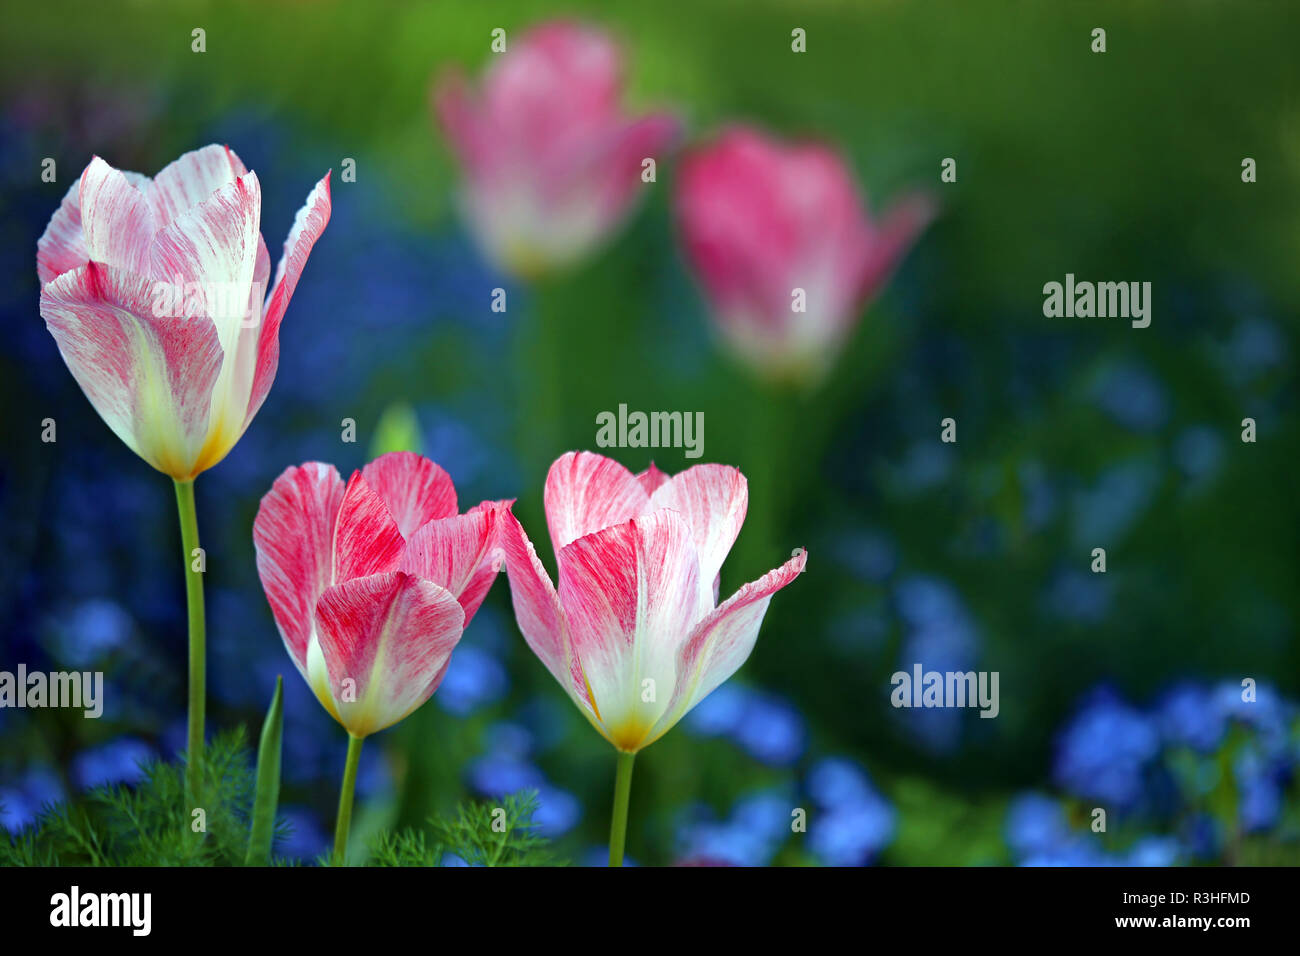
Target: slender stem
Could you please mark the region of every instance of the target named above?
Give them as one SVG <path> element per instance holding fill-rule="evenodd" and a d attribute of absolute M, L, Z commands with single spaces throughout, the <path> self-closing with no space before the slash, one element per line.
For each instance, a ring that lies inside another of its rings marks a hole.
<path fill-rule="evenodd" d="M 346 858 L 347 845 L 350 828 L 355 784 L 362 745 L 364 738 L 349 735 L 349 740 L 345 768 L 340 793 L 334 843 L 333 860 L 334 865 L 344 865 Z"/>
<path fill-rule="evenodd" d="M 205 738 L 206 667 L 205 662 L 205 620 L 202 570 L 195 570 L 195 552 L 199 545 L 193 481 L 176 481 L 175 485 L 181 531 L 187 597 L 189 653 L 188 676 L 188 720 L 186 781 L 191 800 L 198 800 Z"/>
<path fill-rule="evenodd" d="M 630 792 L 635 753 L 619 751 L 618 756 L 613 809 L 610 836 L 609 867 L 621 867 L 623 862 Z"/>

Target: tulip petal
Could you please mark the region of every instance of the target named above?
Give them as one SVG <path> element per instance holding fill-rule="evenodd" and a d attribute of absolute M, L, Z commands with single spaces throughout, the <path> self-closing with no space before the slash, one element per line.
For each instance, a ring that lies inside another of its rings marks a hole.
<path fill-rule="evenodd" d="M 726 131 L 714 146 L 683 169 L 691 187 L 682 193 L 683 222 L 694 259 L 734 342 L 757 358 L 767 350 L 818 348 L 839 336 L 856 311 L 857 282 L 869 237 L 865 211 L 854 180 L 838 155 L 822 144 L 782 144 L 742 127 Z M 791 288 L 804 288 L 808 297 L 806 312 L 791 312 Z"/>
<path fill-rule="evenodd" d="M 365 736 L 398 722 L 423 703 L 436 690 L 454 648 L 463 633 L 464 613 L 454 596 L 444 588 L 413 575 L 398 571 L 354 579 L 327 589 L 321 597 L 315 615 L 319 647 L 327 671 L 334 715 L 353 736 Z"/>
<path fill-rule="evenodd" d="M 453 69 L 442 74 L 436 82 L 431 95 L 432 105 L 449 144 L 463 167 L 473 176 L 484 168 L 490 155 L 490 144 L 485 142 L 477 106 L 466 79 L 460 71 Z"/>
<path fill-rule="evenodd" d="M 263 237 L 259 232 L 256 264 L 254 272 L 254 293 L 258 295 L 258 314 L 260 318 L 262 303 L 268 290 L 270 275 L 270 262 L 269 253 Z"/>
<path fill-rule="evenodd" d="M 360 471 L 354 471 L 346 486 L 340 507 L 333 546 L 334 560 L 334 581 L 339 583 L 352 579 L 397 570 L 405 547 L 405 542 L 400 533 L 396 522 L 381 498 L 369 485 Z"/>
<path fill-rule="evenodd" d="M 607 737 L 621 750 L 639 750 L 648 733 L 669 704 L 676 678 L 678 648 L 708 605 L 701 605 L 701 590 L 692 529 L 678 513 L 662 509 L 575 540 L 559 554 L 559 598 L 567 622 L 570 641 L 592 691 L 594 705 Z"/>
<path fill-rule="evenodd" d="M 371 488 L 381 497 L 394 518 L 403 537 L 409 540 L 416 530 L 430 521 L 456 515 L 458 509 L 456 492 L 452 480 L 440 466 L 423 456 L 408 451 L 399 451 L 381 455 L 362 469 L 362 474 Z"/>
<path fill-rule="evenodd" d="M 210 197 L 176 216 L 154 239 L 152 251 L 152 274 L 171 284 L 175 314 L 205 314 L 216 324 L 225 357 L 221 374 L 212 393 L 213 417 L 199 467 L 205 470 L 223 459 L 245 431 L 245 412 L 256 369 L 261 305 L 254 283 L 261 243 L 259 228 L 261 202 L 260 185 L 255 173 L 248 173 L 215 191 Z"/>
<path fill-rule="evenodd" d="M 658 488 L 670 479 L 669 475 L 659 470 L 652 461 L 646 470 L 636 475 L 646 493 L 652 496 Z"/>
<path fill-rule="evenodd" d="M 224 360 L 215 325 L 205 317 L 187 319 L 155 316 L 151 296 L 151 279 L 92 263 L 57 277 L 42 289 L 39 309 L 72 374 L 102 418 L 124 443 L 158 470 L 182 480 L 192 478 L 207 431 L 211 394 Z"/>
<path fill-rule="evenodd" d="M 286 648 L 302 673 L 306 676 L 306 657 L 317 603 L 322 593 L 333 583 L 333 551 L 336 523 L 344 495 L 344 484 L 335 467 L 315 461 L 285 470 L 262 499 L 253 527 L 258 573 Z"/>
<path fill-rule="evenodd" d="M 495 58 L 484 79 L 481 114 L 492 119 L 493 135 L 505 138 L 515 155 L 542 158 L 549 152 L 569 145 L 574 137 L 584 138 L 616 118 L 623 82 L 620 50 L 606 31 L 575 22 L 553 21 L 528 30 L 506 57 Z"/>
<path fill-rule="evenodd" d="M 163 280 L 198 284 L 203 294 L 205 313 L 216 322 L 228 351 L 232 349 L 242 328 L 248 327 L 250 295 L 259 257 L 261 193 L 256 173 L 248 173 L 219 189 L 205 200 L 180 213 L 154 237 L 151 253 L 151 274 Z"/>
<path fill-rule="evenodd" d="M 789 311 L 789 266 L 797 250 L 798 232 L 782 209 L 776 176 L 783 158 L 776 146 L 757 133 L 742 127 L 723 131 L 713 143 L 684 157 L 679 165 L 677 192 L 674 197 L 684 250 L 723 320 L 733 312 L 744 313 L 763 325 L 777 321 L 770 315 L 778 302 Z"/>
<path fill-rule="evenodd" d="M 811 382 L 823 375 L 851 332 L 864 304 L 877 294 L 895 266 L 934 214 L 931 199 L 920 195 L 902 202 L 881 227 L 872 221 L 850 165 L 838 151 L 820 143 L 782 143 L 752 128 L 732 127 L 680 163 L 675 206 L 686 255 L 712 303 L 714 315 L 730 346 L 762 373 L 783 379 Z M 790 304 L 791 289 L 804 289 L 805 309 L 793 311 Z"/>
<path fill-rule="evenodd" d="M 527 644 L 589 719 L 595 721 L 590 689 L 579 662 L 570 647 L 565 619 L 556 591 L 531 542 L 514 514 L 506 509 L 499 523 L 499 537 L 510 582 L 512 602 L 519 628 Z"/>
<path fill-rule="evenodd" d="M 713 584 L 743 524 L 747 510 L 747 481 L 737 468 L 716 464 L 700 464 L 692 467 L 674 476 L 656 490 L 651 499 L 651 509 L 668 508 L 681 513 L 692 528 L 699 561 L 701 583 L 713 591 Z"/>
<path fill-rule="evenodd" d="M 145 276 L 150 274 L 150 249 L 156 227 L 147 197 L 122 174 L 96 155 L 81 176 L 79 195 L 81 221 L 85 244 L 90 260 Z"/>
<path fill-rule="evenodd" d="M 681 136 L 681 122 L 668 112 L 643 116 L 625 123 L 608 136 L 607 140 L 590 151 L 587 170 L 590 180 L 598 184 L 599 192 L 590 198 L 604 211 L 607 219 L 613 221 L 623 214 L 642 187 L 642 165 L 646 157 L 658 158 L 662 162 L 666 155 L 674 150 Z"/>
<path fill-rule="evenodd" d="M 439 76 L 431 97 L 442 130 L 466 175 L 458 203 L 480 246 L 502 267 L 525 277 L 564 267 L 586 254 L 621 222 L 643 190 L 641 165 L 647 157 L 662 157 L 679 135 L 680 123 L 666 113 L 629 118 L 623 109 L 622 54 L 616 42 L 605 31 L 575 21 L 553 21 L 527 30 L 487 69 L 475 90 L 459 71 Z"/>
<path fill-rule="evenodd" d="M 617 461 L 589 452 L 564 453 L 550 468 L 544 492 L 544 503 L 552 544 L 557 554 L 571 542 L 587 534 L 622 523 L 645 512 L 649 504 L 649 497 L 638 479 Z"/>
<path fill-rule="evenodd" d="M 149 193 L 151 204 L 158 227 L 162 228 L 198 204 L 207 200 L 220 190 L 246 174 L 247 170 L 242 161 L 228 146 L 209 145 L 184 154 L 162 169 L 153 180 Z"/>
<path fill-rule="evenodd" d="M 492 512 L 492 538 L 489 550 L 465 586 L 459 597 L 466 614 L 466 627 L 485 599 L 500 570 L 504 567 L 505 557 L 500 540 L 500 531 L 505 515 L 514 504 L 515 499 L 486 500 L 470 509 L 469 514 Z"/>
<path fill-rule="evenodd" d="M 251 421 L 268 394 L 278 366 L 279 350 L 278 331 L 288 305 L 312 249 L 327 225 L 331 214 L 330 177 L 329 172 L 316 185 L 297 213 L 284 247 L 284 252 L 277 268 L 276 279 L 263 315 L 258 348 L 258 359 L 245 421 Z"/>
<path fill-rule="evenodd" d="M 343 492 L 343 502 L 338 511 L 338 523 L 334 528 L 334 583 L 397 570 L 406 544 L 389 509 L 359 471 L 354 471 Z"/>
<path fill-rule="evenodd" d="M 938 206 L 928 194 L 914 194 L 897 201 L 883 219 L 878 227 L 862 268 L 859 295 L 868 299 L 881 287 L 922 233 L 935 218 Z"/>
<path fill-rule="evenodd" d="M 686 641 L 680 645 L 677 683 L 671 701 L 652 733 L 651 742 L 669 729 L 700 701 L 739 669 L 751 653 L 772 595 L 795 579 L 806 567 L 807 551 L 801 550 L 784 564 L 761 578 L 745 585 L 697 624 Z"/>
<path fill-rule="evenodd" d="M 59 275 L 85 265 L 90 259 L 81 225 L 80 198 L 80 179 L 71 185 L 37 244 L 37 268 L 39 281 L 44 285 Z"/>
<path fill-rule="evenodd" d="M 417 529 L 409 539 L 401 565 L 402 569 L 445 588 L 459 600 L 464 611 L 466 627 L 482 603 L 501 566 L 503 560 L 497 540 L 497 526 L 500 516 L 500 509 L 485 509 L 428 522 Z"/>

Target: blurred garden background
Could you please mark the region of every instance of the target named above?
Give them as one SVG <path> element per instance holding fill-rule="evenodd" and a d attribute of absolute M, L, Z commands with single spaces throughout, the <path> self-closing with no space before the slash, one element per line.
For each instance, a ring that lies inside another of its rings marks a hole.
<path fill-rule="evenodd" d="M 104 670 L 105 715 L 0 709 L 0 825 L 19 831 L 42 806 L 104 781 L 131 781 L 141 761 L 184 746 L 185 604 L 173 490 L 108 431 L 73 381 L 39 315 L 34 244 L 91 155 L 144 174 L 207 142 L 228 143 L 259 176 L 272 258 L 312 183 L 333 168 L 333 213 L 285 316 L 278 376 L 265 405 L 233 453 L 196 483 L 207 574 L 210 732 L 243 723 L 255 736 L 278 674 L 285 674 L 284 857 L 311 860 L 328 849 L 345 739 L 292 670 L 256 576 L 250 526 L 260 498 L 287 465 L 322 459 L 347 474 L 381 451 L 411 447 L 448 469 L 464 503 L 509 496 L 553 573 L 540 499 L 548 464 L 567 448 L 596 448 L 596 415 L 619 408 L 704 412 L 704 456 L 750 476 L 750 517 L 721 575 L 724 596 L 806 546 L 809 571 L 774 599 L 749 663 L 637 762 L 627 853 L 638 864 L 1300 863 L 1298 596 L 1300 508 L 1294 488 L 1300 184 L 1300 8 L 1288 3 L 721 2 L 689 4 L 396 2 L 50 3 L 10 11 L 0 42 L 1 405 L 6 431 L 0 462 L 0 668 Z M 512 37 L 557 15 L 593 24 L 619 39 L 631 106 L 678 113 L 689 149 L 732 121 L 841 150 L 876 212 L 905 191 L 927 190 L 941 208 L 819 386 L 795 391 L 766 386 L 719 347 L 707 303 L 681 253 L 672 208 L 676 160 L 666 155 L 625 228 L 570 270 L 532 282 L 499 273 L 470 238 L 453 202 L 460 174 L 430 107 L 431 80 L 453 64 L 473 78 L 489 63 L 492 29 Z M 352 859 L 365 859 L 367 833 L 420 822 L 462 800 L 537 789 L 541 827 L 574 863 L 603 861 L 614 759 L 519 637 L 503 574 L 456 651 L 446 680 L 430 702 L 364 751 Z M 1000 715 L 892 709 L 890 674 L 912 666 L 1000 672 Z M 1152 283 L 1151 328 L 1121 320 L 1044 318 L 1042 286 L 1065 276 Z M 630 469 L 693 465 L 679 449 L 608 449 Z M 790 833 L 791 808 L 808 809 L 808 833 Z M 1091 832 L 1092 807 L 1107 808 L 1107 832 Z M 957 182 L 939 181 L 943 158 L 957 159 Z M 1092 574 L 1092 548 L 1106 548 L 1107 572 Z M 957 443 L 939 441 L 945 417 L 957 420 Z M 44 418 L 57 420 L 58 443 L 40 441 Z M 1106 28 L 1107 52 L 1091 52 L 1093 28 Z M 791 52 L 793 28 L 806 30 L 807 53 Z M 1242 158 L 1257 161 L 1257 182 L 1242 182 Z M 1257 421 L 1257 442 L 1241 441 L 1243 418 Z M 57 161 L 57 182 L 40 179 L 45 157 Z M 206 52 L 192 52 L 192 29 L 206 31 Z"/>

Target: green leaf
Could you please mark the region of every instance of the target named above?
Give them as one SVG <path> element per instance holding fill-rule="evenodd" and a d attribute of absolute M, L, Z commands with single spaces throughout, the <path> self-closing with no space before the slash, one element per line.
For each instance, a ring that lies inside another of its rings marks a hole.
<path fill-rule="evenodd" d="M 274 835 L 280 785 L 282 726 L 282 676 L 277 676 L 276 689 L 262 729 L 258 753 L 256 783 L 251 831 L 244 865 L 265 866 L 270 864 L 272 842 Z"/>

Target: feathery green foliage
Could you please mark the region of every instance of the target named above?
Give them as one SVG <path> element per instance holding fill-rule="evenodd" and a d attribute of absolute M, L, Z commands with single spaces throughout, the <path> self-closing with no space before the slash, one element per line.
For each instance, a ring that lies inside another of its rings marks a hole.
<path fill-rule="evenodd" d="M 549 842 L 536 832 L 537 825 L 532 818 L 538 806 L 536 791 L 529 790 L 505 797 L 498 805 L 484 803 L 461 803 L 453 818 L 432 818 L 428 821 L 431 831 L 407 829 L 381 833 L 372 846 L 372 864 L 380 866 L 439 866 L 448 854 L 458 857 L 472 866 L 552 866 L 564 864 L 552 851 Z"/>
<path fill-rule="evenodd" d="M 135 786 L 111 785 L 96 787 L 75 800 L 46 807 L 34 826 L 17 835 L 0 836 L 0 866 L 207 866 L 234 865 L 242 862 L 247 845 L 252 786 L 250 763 L 242 728 L 218 736 L 203 753 L 201 772 L 205 797 L 200 807 L 187 806 L 184 763 L 156 762 L 143 766 L 144 778 Z"/>
<path fill-rule="evenodd" d="M 271 845 L 287 833 L 284 821 L 277 822 L 273 833 L 251 838 L 255 793 L 252 759 L 241 729 L 219 735 L 204 751 L 201 777 L 206 798 L 200 808 L 189 807 L 185 797 L 185 764 L 156 761 L 142 767 L 145 776 L 134 786 L 116 785 L 96 787 L 72 801 L 45 807 L 35 825 L 17 834 L 0 833 L 0 866 L 235 866 L 243 864 L 253 847 L 264 847 L 265 855 L 257 854 L 257 862 L 285 863 L 271 858 Z M 437 866 L 448 853 L 478 866 L 536 866 L 561 864 L 531 818 L 538 807 L 535 791 L 505 797 L 498 805 L 468 803 L 459 805 L 453 817 L 430 819 L 428 829 L 381 834 L 373 849 L 373 866 Z M 262 738 L 270 728 L 273 748 L 278 753 L 278 710 L 274 700 Z M 267 766 L 267 799 L 269 792 L 271 750 L 264 748 L 262 763 Z M 268 819 L 275 809 L 263 800 L 258 814 Z M 328 866 L 327 855 L 316 862 Z"/>

